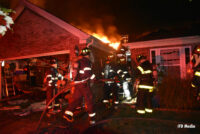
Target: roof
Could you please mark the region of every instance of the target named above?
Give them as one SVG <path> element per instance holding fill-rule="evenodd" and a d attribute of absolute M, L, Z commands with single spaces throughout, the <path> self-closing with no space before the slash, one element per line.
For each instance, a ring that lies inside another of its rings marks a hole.
<path fill-rule="evenodd" d="M 25 0 L 22 0 L 20 4 L 16 9 L 16 13 L 14 17 L 15 23 L 13 26 L 13 31 L 8 31 L 4 37 L 0 38 L 0 60 L 8 60 L 21 59 L 35 57 L 51 55 L 69 53 L 74 47 L 74 45 L 82 44 L 86 44 L 89 40 L 97 38 L 92 37 L 88 34 L 78 29 L 56 17 L 47 12 L 40 8 L 30 3 Z M 100 42 L 96 41 L 92 46 L 105 51 L 110 51 L 110 49 L 104 44 Z"/>
<path fill-rule="evenodd" d="M 143 48 L 156 47 L 171 46 L 183 45 L 190 44 L 200 44 L 200 36 L 189 36 L 187 37 L 181 37 L 175 38 L 161 39 L 157 40 L 143 41 L 128 43 L 122 45 L 127 46 L 131 49 L 136 48 Z"/>

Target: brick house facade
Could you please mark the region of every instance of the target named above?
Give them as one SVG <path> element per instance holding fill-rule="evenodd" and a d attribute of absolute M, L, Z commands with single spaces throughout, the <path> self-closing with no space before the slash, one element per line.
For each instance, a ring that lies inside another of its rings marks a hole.
<path fill-rule="evenodd" d="M 188 37 L 183 37 L 164 39 L 157 40 L 143 41 L 138 42 L 123 44 L 126 46 L 130 48 L 131 50 L 133 62 L 136 62 L 135 57 L 142 54 L 143 55 L 147 56 L 148 60 L 150 60 L 151 63 L 162 66 L 166 70 L 166 74 L 172 75 L 175 77 L 179 78 L 186 79 L 191 77 L 191 73 L 189 73 L 191 68 L 190 60 L 192 55 L 192 51 L 196 45 L 200 45 L 200 36 L 186 36 Z"/>

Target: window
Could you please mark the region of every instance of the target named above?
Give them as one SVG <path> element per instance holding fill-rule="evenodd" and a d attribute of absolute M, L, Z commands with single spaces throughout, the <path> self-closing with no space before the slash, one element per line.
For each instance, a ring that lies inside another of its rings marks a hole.
<path fill-rule="evenodd" d="M 161 65 L 165 66 L 172 65 L 176 65 L 180 64 L 180 58 L 179 49 L 168 49 L 164 50 L 160 50 L 161 61 Z"/>
<path fill-rule="evenodd" d="M 156 64 L 156 60 L 155 51 L 151 51 L 152 63 L 152 64 Z"/>

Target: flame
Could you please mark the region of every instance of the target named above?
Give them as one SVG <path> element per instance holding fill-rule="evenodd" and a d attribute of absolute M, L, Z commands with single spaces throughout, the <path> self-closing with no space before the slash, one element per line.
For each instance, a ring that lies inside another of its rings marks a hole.
<path fill-rule="evenodd" d="M 91 34 L 98 39 L 105 43 L 108 43 L 110 47 L 112 47 L 117 50 L 120 44 L 120 42 L 113 42 L 110 40 L 109 40 L 107 36 L 98 34 L 96 33 Z"/>

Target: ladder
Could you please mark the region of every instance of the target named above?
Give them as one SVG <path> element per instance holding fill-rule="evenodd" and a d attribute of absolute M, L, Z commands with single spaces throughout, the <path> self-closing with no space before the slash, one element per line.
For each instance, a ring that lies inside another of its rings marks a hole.
<path fill-rule="evenodd" d="M 13 78 L 13 76 L 11 75 L 7 76 L 6 76 L 4 80 L 5 84 L 6 95 L 7 97 L 11 96 L 15 96 L 16 95 L 15 90 Z"/>

